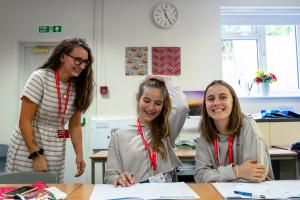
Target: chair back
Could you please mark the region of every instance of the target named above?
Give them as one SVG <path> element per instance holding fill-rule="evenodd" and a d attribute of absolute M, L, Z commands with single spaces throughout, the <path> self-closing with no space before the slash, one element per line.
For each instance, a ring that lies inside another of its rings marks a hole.
<path fill-rule="evenodd" d="M 6 161 L 7 156 L 8 146 L 7 144 L 0 144 L 0 173 L 4 172 Z"/>
<path fill-rule="evenodd" d="M 59 183 L 59 179 L 58 175 L 53 174 L 49 172 L 14 172 L 10 173 L 6 173 L 0 174 L 0 184 L 29 184 L 37 182 L 52 183 Z"/>

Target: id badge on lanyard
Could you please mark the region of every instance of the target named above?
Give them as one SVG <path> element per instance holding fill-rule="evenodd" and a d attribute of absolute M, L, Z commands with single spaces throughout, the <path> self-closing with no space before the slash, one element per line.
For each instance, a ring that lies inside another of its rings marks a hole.
<path fill-rule="evenodd" d="M 63 127 L 64 127 L 64 120 L 67 109 L 69 99 L 71 91 L 71 82 L 68 83 L 68 85 L 65 102 L 64 107 L 64 109 L 62 109 L 62 99 L 61 95 L 59 79 L 58 70 L 54 70 L 55 79 L 56 83 L 56 87 L 58 96 L 59 112 L 60 117 L 60 121 Z M 70 133 L 69 130 L 63 129 L 59 129 L 61 130 L 57 130 L 56 138 L 68 138 L 70 137 Z"/>
<path fill-rule="evenodd" d="M 152 176 L 148 178 L 149 183 L 165 183 L 166 182 L 165 178 L 162 173 L 159 173 L 159 174 Z"/>

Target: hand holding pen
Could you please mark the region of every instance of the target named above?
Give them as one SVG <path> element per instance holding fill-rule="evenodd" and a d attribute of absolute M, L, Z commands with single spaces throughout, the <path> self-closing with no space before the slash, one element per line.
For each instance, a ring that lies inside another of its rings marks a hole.
<path fill-rule="evenodd" d="M 114 185 L 116 188 L 119 184 L 120 185 L 123 187 L 127 187 L 135 183 L 135 179 L 132 174 L 126 171 L 121 173 L 118 172 L 119 176 L 116 179 L 114 183 Z"/>

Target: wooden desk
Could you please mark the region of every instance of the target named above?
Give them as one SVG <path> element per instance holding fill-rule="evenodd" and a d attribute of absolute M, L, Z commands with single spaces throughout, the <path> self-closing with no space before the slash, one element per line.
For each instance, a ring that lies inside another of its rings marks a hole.
<path fill-rule="evenodd" d="M 85 184 L 83 185 L 76 190 L 77 191 L 71 194 L 71 195 L 67 197 L 67 200 L 75 200 L 79 199 L 86 200 L 90 198 L 91 194 L 93 191 L 94 185 L 92 184 Z"/>
<path fill-rule="evenodd" d="M 280 158 L 282 161 L 285 157 L 287 159 L 296 157 L 298 155 L 297 152 L 296 152 L 292 150 L 284 149 L 277 148 L 273 148 L 269 149 L 269 151 L 270 155 L 272 160 L 273 159 L 275 160 Z"/>
<path fill-rule="evenodd" d="M 50 187 L 55 187 L 62 191 L 66 193 L 67 195 L 68 196 L 72 194 L 74 192 L 83 185 L 81 184 L 46 184 Z"/>
<path fill-rule="evenodd" d="M 295 160 L 296 170 L 295 175 L 297 179 L 300 179 L 299 170 L 300 167 L 299 164 L 298 156 L 296 152 L 291 150 L 275 148 L 270 148 L 269 151 L 271 159 L 275 161 L 286 160 L 292 159 Z M 91 156 L 90 155 L 92 169 L 91 176 L 92 174 L 91 181 L 93 185 L 95 182 L 95 163 L 97 162 L 101 162 L 102 164 L 102 172 L 103 182 L 104 184 L 105 164 L 105 163 L 107 159 L 108 151 L 106 150 L 100 150 L 100 151 Z M 176 154 L 182 162 L 190 161 L 194 160 L 194 158 L 196 154 L 196 150 L 194 149 L 184 150 L 180 149 L 176 149 L 175 152 Z"/>
<path fill-rule="evenodd" d="M 70 196 L 67 196 L 66 200 L 82 199 L 89 199 L 93 191 L 94 187 L 94 185 L 90 184 L 83 184 L 85 185 L 81 185 L 76 191 L 77 192 L 73 192 Z"/>
<path fill-rule="evenodd" d="M 81 184 L 46 184 L 50 187 L 55 187 L 64 192 L 67 194 L 67 198 L 68 200 L 68 196 L 75 192 L 77 190 L 83 185 Z M 25 184 L 0 184 L 0 187 L 15 187 L 22 186 Z"/>
<path fill-rule="evenodd" d="M 191 183 L 187 184 L 193 189 L 193 191 L 197 193 L 201 200 L 221 200 L 224 198 L 221 195 L 214 187 L 211 183 L 202 183 L 200 184 Z"/>
<path fill-rule="evenodd" d="M 274 176 L 276 180 L 279 180 L 280 178 L 280 161 L 283 160 L 294 160 L 295 162 L 295 177 L 296 179 L 300 179 L 300 163 L 299 165 L 300 160 L 298 158 L 298 153 L 292 150 L 276 148 L 271 148 L 269 151 L 271 158 L 273 169 Z"/>
<path fill-rule="evenodd" d="M 92 159 L 91 160 L 91 183 L 94 184 L 95 184 L 95 163 L 97 162 L 101 162 L 102 166 L 102 172 L 103 182 L 101 183 L 104 183 L 105 165 L 106 159 L 107 161 L 108 151 L 106 150 L 101 150 L 88 158 Z M 186 161 L 193 160 L 197 151 L 193 150 L 194 149 L 186 150 L 176 149 L 175 152 L 178 157 L 183 161 Z"/>
<path fill-rule="evenodd" d="M 197 193 L 201 200 L 222 200 L 223 198 L 218 191 L 214 188 L 212 184 L 206 183 L 208 184 L 202 184 L 188 183 L 189 187 L 191 187 L 193 191 Z M 94 186 L 95 185 L 89 184 L 84 184 L 69 196 L 67 198 L 68 200 L 79 199 L 89 199 L 93 190 Z"/>
<path fill-rule="evenodd" d="M 100 150 L 100 151 L 91 156 L 90 155 L 91 163 L 91 183 L 94 184 L 95 184 L 95 163 L 97 162 L 101 162 L 102 164 L 102 183 L 104 183 L 105 166 L 105 163 L 107 159 L 108 153 L 108 151 L 106 150 Z"/>

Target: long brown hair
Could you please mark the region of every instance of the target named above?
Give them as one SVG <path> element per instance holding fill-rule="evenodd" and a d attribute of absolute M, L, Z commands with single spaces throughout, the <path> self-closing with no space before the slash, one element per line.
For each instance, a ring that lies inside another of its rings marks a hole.
<path fill-rule="evenodd" d="M 222 80 L 216 80 L 212 82 L 206 87 L 204 94 L 203 106 L 202 111 L 202 119 L 199 126 L 201 132 L 206 141 L 211 142 L 216 136 L 217 138 L 217 132 L 218 132 L 214 122 L 212 118 L 208 115 L 206 107 L 206 94 L 208 89 L 212 86 L 216 84 L 218 84 L 222 85 L 227 88 L 230 92 L 233 99 L 232 111 L 231 112 L 229 121 L 227 129 L 228 131 L 233 133 L 233 136 L 237 135 L 240 131 L 242 127 L 243 120 L 243 116 L 244 116 L 241 110 L 238 98 L 234 90 L 229 84 Z"/>
<path fill-rule="evenodd" d="M 82 71 L 78 77 L 73 77 L 72 80 L 76 86 L 76 92 L 75 105 L 78 110 L 85 112 L 91 104 L 93 96 L 93 89 L 94 83 L 93 76 L 93 72 L 92 68 L 93 58 L 91 50 L 84 40 L 80 38 L 72 38 L 63 40 L 57 44 L 48 60 L 38 69 L 50 68 L 53 69 L 57 69 L 61 63 L 60 59 L 63 53 L 70 54 L 75 47 L 81 47 L 85 49 L 88 53 L 88 63 Z"/>
<path fill-rule="evenodd" d="M 161 112 L 151 123 L 150 126 L 151 135 L 152 135 L 150 144 L 152 148 L 153 149 L 158 152 L 162 155 L 162 158 L 166 158 L 167 154 L 167 150 L 162 141 L 162 139 L 168 137 L 170 133 L 169 125 L 168 120 L 171 110 L 171 99 L 170 99 L 168 91 L 165 85 L 165 83 L 155 79 L 148 79 L 146 80 L 140 84 L 136 99 L 140 101 L 146 87 L 147 88 L 156 88 L 160 89 L 163 95 L 163 104 Z"/>

